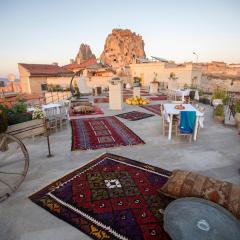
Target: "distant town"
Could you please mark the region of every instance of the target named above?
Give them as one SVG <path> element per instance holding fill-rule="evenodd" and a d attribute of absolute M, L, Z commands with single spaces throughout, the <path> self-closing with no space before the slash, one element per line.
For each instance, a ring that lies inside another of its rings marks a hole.
<path fill-rule="evenodd" d="M 69 64 L 60 67 L 57 62 L 50 64 L 26 63 L 18 63 L 19 75 L 19 80 L 16 80 L 13 74 L 9 74 L 7 82 L 5 78 L 0 80 L 0 94 L 6 98 L 15 94 L 33 94 L 38 97 L 47 91 L 58 90 L 68 90 L 71 79 L 74 77 L 74 81 L 78 81 L 80 73 L 86 78 L 87 84 L 90 88 L 100 87 L 104 88 L 108 87 L 109 80 L 116 75 L 122 78 L 125 84 L 133 82 L 134 77 L 140 77 L 142 86 L 148 87 L 152 81 L 158 81 L 161 89 L 174 89 L 186 87 L 186 86 L 200 89 L 205 92 L 212 92 L 216 89 L 220 88 L 232 92 L 240 92 L 240 64 L 228 64 L 223 62 L 215 61 L 207 63 L 198 62 L 198 57 L 196 52 L 196 62 L 185 62 L 181 64 L 177 64 L 173 61 L 154 56 L 147 58 L 145 53 L 143 37 L 127 29 L 113 29 L 111 33 L 107 36 L 103 51 L 99 59 L 93 54 L 89 45 L 85 44 L 81 44 L 75 59 L 71 59 Z"/>

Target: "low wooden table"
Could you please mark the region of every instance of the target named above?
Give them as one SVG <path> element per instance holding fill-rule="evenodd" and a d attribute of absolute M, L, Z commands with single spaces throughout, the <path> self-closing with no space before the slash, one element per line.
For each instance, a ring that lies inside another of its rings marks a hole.
<path fill-rule="evenodd" d="M 201 240 L 240 240 L 240 221 L 234 217 L 231 213 L 219 205 L 209 201 L 203 199 L 197 198 L 181 198 L 170 203 L 165 210 L 164 215 L 164 229 L 170 236 L 174 240 L 194 240 L 192 239 Z"/>

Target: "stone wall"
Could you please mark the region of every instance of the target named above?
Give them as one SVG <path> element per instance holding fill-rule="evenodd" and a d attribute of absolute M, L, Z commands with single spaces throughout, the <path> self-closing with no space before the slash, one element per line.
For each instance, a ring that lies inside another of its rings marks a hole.
<path fill-rule="evenodd" d="M 213 92 L 215 90 L 219 88 L 221 89 L 225 89 L 226 91 L 239 92 L 240 92 L 240 77 L 233 78 L 229 77 L 220 78 L 219 76 L 210 75 L 206 75 L 206 74 L 202 76 L 201 81 L 200 88 L 205 91 L 209 92 Z"/>

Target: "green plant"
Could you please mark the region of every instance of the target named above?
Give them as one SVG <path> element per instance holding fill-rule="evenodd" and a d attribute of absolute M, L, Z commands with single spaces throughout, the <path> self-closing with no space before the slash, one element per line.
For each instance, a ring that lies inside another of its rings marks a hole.
<path fill-rule="evenodd" d="M 26 102 L 17 102 L 17 104 L 16 102 L 12 108 L 12 111 L 15 113 L 26 113 L 27 111 L 27 106 Z"/>
<path fill-rule="evenodd" d="M 48 84 L 48 91 L 56 92 L 59 91 L 63 91 L 63 87 L 61 85 L 57 84 Z"/>
<path fill-rule="evenodd" d="M 218 89 L 219 90 L 216 90 L 213 92 L 212 99 L 223 99 L 227 97 L 227 95 L 226 91 Z"/>
<path fill-rule="evenodd" d="M 6 113 L 2 110 L 0 110 L 0 133 L 1 133 L 5 132 L 8 126 L 8 121 Z"/>
<path fill-rule="evenodd" d="M 200 89 L 199 92 L 199 96 L 202 96 L 204 93 L 204 91 Z"/>
<path fill-rule="evenodd" d="M 0 104 L 0 110 L 2 110 L 7 116 L 8 113 L 12 113 L 13 111 L 13 110 L 4 105 Z"/>
<path fill-rule="evenodd" d="M 169 76 L 169 78 L 175 78 L 176 76 L 174 72 L 171 72 Z"/>
<path fill-rule="evenodd" d="M 214 91 L 212 96 L 212 100 L 217 99 L 222 99 L 224 105 L 226 105 L 229 100 L 229 96 L 228 96 L 226 91 L 224 90 L 218 89 Z"/>
<path fill-rule="evenodd" d="M 32 120 L 32 114 L 27 112 L 23 113 L 9 113 L 8 116 L 8 124 L 11 125 L 20 123 Z"/>
<path fill-rule="evenodd" d="M 134 78 L 133 77 L 134 83 L 140 83 L 141 82 L 141 78 L 136 76 Z"/>
<path fill-rule="evenodd" d="M 214 113 L 216 117 L 217 116 L 223 117 L 224 115 L 224 106 L 222 105 L 218 105 L 215 109 Z"/>
<path fill-rule="evenodd" d="M 240 101 L 239 101 L 237 102 L 236 103 L 235 108 L 235 112 L 238 113 L 240 113 Z"/>
<path fill-rule="evenodd" d="M 80 96 L 80 92 L 76 81 L 75 79 L 73 86 L 74 85 L 73 87 L 75 92 L 75 96 L 79 97 Z"/>
<path fill-rule="evenodd" d="M 44 117 L 44 115 L 42 111 L 39 106 L 35 106 L 35 107 L 34 111 L 32 115 L 32 119 L 43 119 Z"/>
<path fill-rule="evenodd" d="M 139 84 L 140 87 L 141 85 L 141 78 L 136 76 L 133 78 L 134 85 L 135 84 Z"/>

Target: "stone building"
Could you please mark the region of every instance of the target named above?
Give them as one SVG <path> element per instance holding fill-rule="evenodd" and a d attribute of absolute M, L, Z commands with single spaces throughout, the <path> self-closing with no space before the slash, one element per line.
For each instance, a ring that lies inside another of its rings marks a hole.
<path fill-rule="evenodd" d="M 76 72 L 81 71 L 81 75 L 85 77 L 87 85 L 91 88 L 100 87 L 107 87 L 109 83 L 109 81 L 116 73 L 117 72 L 110 67 L 110 66 L 104 64 L 99 60 L 95 60 L 97 59 L 94 58 L 86 60 L 79 64 L 78 63 L 74 63 L 63 66 L 63 68 L 64 68 L 76 73 Z"/>
<path fill-rule="evenodd" d="M 152 81 L 155 80 L 159 82 L 163 87 L 171 89 L 175 89 L 180 88 L 186 86 L 192 86 L 196 87 L 200 85 L 202 74 L 201 68 L 192 63 L 176 64 L 174 62 L 152 61 L 151 62 L 134 64 L 130 64 L 130 70 L 132 78 L 135 77 L 140 77 L 142 82 L 142 86 L 149 86 Z"/>
<path fill-rule="evenodd" d="M 47 86 L 48 84 L 52 84 L 56 85 L 57 84 L 65 88 L 69 87 L 70 82 L 72 77 L 74 73 L 71 71 L 59 66 L 55 64 L 31 64 L 19 63 L 18 66 L 19 70 L 19 74 L 22 91 L 22 92 L 29 93 L 41 93 L 47 91 Z"/>

